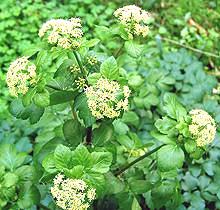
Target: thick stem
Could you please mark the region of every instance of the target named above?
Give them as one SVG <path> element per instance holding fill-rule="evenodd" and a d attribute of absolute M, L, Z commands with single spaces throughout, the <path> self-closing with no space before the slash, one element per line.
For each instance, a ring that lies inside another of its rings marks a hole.
<path fill-rule="evenodd" d="M 91 145 L 92 143 L 92 126 L 91 126 L 87 128 L 86 131 L 86 145 Z"/>
<path fill-rule="evenodd" d="M 79 57 L 76 51 L 73 51 L 73 53 L 80 68 L 82 74 L 84 75 L 85 73 L 83 67 L 83 66 Z"/>
<path fill-rule="evenodd" d="M 145 158 L 149 156 L 157 151 L 162 147 L 166 145 L 164 144 L 162 145 L 161 145 L 150 151 L 146 153 L 142 156 L 141 156 L 130 163 L 126 165 L 120 169 L 117 169 L 114 173 L 115 176 L 117 176 L 121 174 L 131 167 L 132 166 Z"/>

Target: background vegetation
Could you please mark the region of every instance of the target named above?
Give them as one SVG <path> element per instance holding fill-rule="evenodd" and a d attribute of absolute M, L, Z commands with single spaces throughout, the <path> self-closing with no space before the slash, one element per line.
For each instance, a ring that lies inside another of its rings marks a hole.
<path fill-rule="evenodd" d="M 37 124 L 31 125 L 31 120 L 24 121 L 12 118 L 9 112 L 11 99 L 5 82 L 5 76 L 10 62 L 28 50 L 32 44 L 40 42 L 37 34 L 42 23 L 49 19 L 56 18 L 68 18 L 76 15 L 84 21 L 84 33 L 88 38 L 95 37 L 101 40 L 101 50 L 108 54 L 109 50 L 118 50 L 119 43 L 115 40 L 108 39 L 104 29 L 93 25 L 102 25 L 107 27 L 112 24 L 112 14 L 115 9 L 129 3 L 136 4 L 153 13 L 154 18 L 149 37 L 142 52 L 144 55 L 137 63 L 135 59 L 126 59 L 122 51 L 121 62 L 129 73 L 130 85 L 136 93 L 130 111 L 120 120 L 114 124 L 114 129 L 122 147 L 127 149 L 128 154 L 137 155 L 137 149 L 143 149 L 138 142 L 142 142 L 145 146 L 152 143 L 150 132 L 156 119 L 158 118 L 158 114 L 155 115 L 155 108 L 160 113 L 159 107 L 161 96 L 164 91 L 174 92 L 185 106 L 189 110 L 196 107 L 200 107 L 217 117 L 215 122 L 220 123 L 219 94 L 212 94 L 213 88 L 217 88 L 220 62 L 220 2 L 216 0 L 166 0 L 125 1 L 115 0 L 110 1 L 88 0 L 52 0 L 48 1 L 38 0 L 8 0 L 0 2 L 0 117 L 0 142 L 12 144 L 0 148 L 0 163 L 6 162 L 6 153 L 10 154 L 8 162 L 12 159 L 15 163 L 11 165 L 9 169 L 1 169 L 0 174 L 6 171 L 15 172 L 25 178 L 19 183 L 35 182 L 38 178 L 35 172 L 35 165 L 44 158 L 49 148 L 54 148 L 49 139 L 59 142 L 58 137 L 62 136 L 63 121 L 68 119 L 68 111 L 62 105 L 49 108 Z M 179 172 L 177 178 L 180 182 L 182 191 L 181 204 L 175 209 L 220 209 L 220 168 L 219 164 L 220 156 L 220 143 L 218 134 L 215 141 L 208 152 L 200 160 L 186 164 Z M 5 187 L 0 189 L 0 203 L 5 202 L 1 195 L 6 193 L 11 203 L 15 200 L 20 209 L 36 209 L 35 202 L 29 203 L 36 199 L 41 199 L 41 203 L 53 209 L 53 205 L 45 192 L 46 187 L 42 185 L 38 187 L 41 193 L 38 198 L 31 199 L 36 189 L 27 185 L 27 189 L 22 189 L 18 199 L 13 191 L 18 183 L 10 181 L 14 179 L 12 174 L 6 174 L 9 178 L 8 183 Z M 143 182 L 133 182 L 133 190 L 139 190 L 148 204 L 152 209 L 151 195 L 146 188 L 153 184 L 161 182 L 161 178 L 157 180 L 149 180 L 144 189 L 141 188 Z M 155 189 L 153 192 L 159 203 L 163 200 L 169 200 L 172 190 L 172 186 L 169 182 L 169 186 L 161 186 L 161 191 Z M 129 197 L 124 193 L 119 194 L 125 201 L 121 209 L 129 209 Z M 107 206 L 100 202 L 96 205 L 105 209 L 117 208 Z M 175 174 L 170 174 L 170 179 L 174 180 Z M 137 168 L 141 169 L 143 165 L 139 164 Z M 145 177 L 152 177 L 146 172 Z M 138 58 L 138 54 L 130 56 Z M 109 203 L 115 203 L 109 198 Z M 32 159 L 34 152 L 36 159 Z M 9 193 L 8 188 L 13 189 Z M 169 209 L 170 204 L 165 207 Z M 127 144 L 129 138 L 130 145 Z"/>

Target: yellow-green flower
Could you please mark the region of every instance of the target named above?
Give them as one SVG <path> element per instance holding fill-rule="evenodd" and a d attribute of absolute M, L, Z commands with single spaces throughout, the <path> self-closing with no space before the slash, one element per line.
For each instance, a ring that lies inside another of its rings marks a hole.
<path fill-rule="evenodd" d="M 128 33 L 130 39 L 131 38 L 132 39 L 134 35 L 146 37 L 148 35 L 149 29 L 149 28 L 146 23 L 149 19 L 150 18 L 150 14 L 146 11 L 135 5 L 128 5 L 118 9 L 114 12 L 114 16 L 118 18 L 119 22 L 123 25 L 125 29 Z"/>
<path fill-rule="evenodd" d="M 61 208 L 65 210 L 87 210 L 90 206 L 91 202 L 95 199 L 96 195 L 96 191 L 94 188 L 90 188 L 86 183 L 86 182 L 80 179 L 75 179 L 65 178 L 65 176 L 61 174 L 59 174 L 54 178 L 53 182 L 53 186 L 51 189 L 51 193 L 57 205 Z"/>
<path fill-rule="evenodd" d="M 17 59 L 11 63 L 7 73 L 6 79 L 7 85 L 8 85 L 10 94 L 14 96 L 18 96 L 18 94 L 26 94 L 30 86 L 34 84 L 36 81 L 36 76 L 37 78 L 36 71 L 36 66 L 28 60 L 28 57 L 24 56 L 22 57 Z"/>
<path fill-rule="evenodd" d="M 81 20 L 78 18 L 72 18 L 68 20 L 60 19 L 54 19 L 50 20 L 43 24 L 41 28 L 38 33 L 40 37 L 44 37 L 46 36 L 48 43 L 56 45 L 61 47 L 65 49 L 74 48 L 78 48 L 81 44 L 81 39 L 83 35 L 82 27 L 81 24 Z"/>
<path fill-rule="evenodd" d="M 190 115 L 192 120 L 190 125 L 189 126 L 189 130 L 196 142 L 197 146 L 201 147 L 211 143 L 214 140 L 216 132 L 216 125 L 214 120 L 206 111 L 199 109 L 194 109 L 189 112 Z"/>
<path fill-rule="evenodd" d="M 130 89 L 126 86 L 125 85 L 122 89 L 119 84 L 119 83 L 115 81 L 111 81 L 105 78 L 100 78 L 94 86 L 90 86 L 85 89 L 85 91 L 89 108 L 93 116 L 99 119 L 106 117 L 109 118 L 114 118 L 119 116 L 121 112 L 121 111 L 129 109 L 128 108 L 128 98 L 130 94 Z"/>

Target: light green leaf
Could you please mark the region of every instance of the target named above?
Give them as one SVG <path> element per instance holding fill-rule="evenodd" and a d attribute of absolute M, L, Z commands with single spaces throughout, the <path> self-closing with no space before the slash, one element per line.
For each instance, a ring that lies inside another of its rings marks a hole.
<path fill-rule="evenodd" d="M 45 171 L 47 171 L 49 173 L 57 173 L 58 170 L 57 170 L 55 161 L 54 156 L 54 154 L 48 154 L 42 162 L 42 166 L 44 167 Z"/>
<path fill-rule="evenodd" d="M 103 62 L 100 67 L 100 73 L 108 79 L 113 80 L 114 80 L 118 79 L 119 75 L 119 69 L 116 61 L 114 57 L 112 56 L 110 57 Z"/>
<path fill-rule="evenodd" d="M 176 142 L 174 138 L 167 136 L 169 135 L 164 135 L 159 133 L 156 131 L 151 131 L 151 135 L 156 139 L 166 144 L 176 144 Z"/>
<path fill-rule="evenodd" d="M 67 147 L 63 145 L 58 145 L 55 150 L 54 152 L 54 156 L 55 164 L 57 169 L 62 170 L 64 168 L 70 169 L 72 164 L 71 163 L 72 154 L 71 150 Z"/>
<path fill-rule="evenodd" d="M 183 164 L 184 160 L 184 153 L 181 148 L 176 145 L 164 145 L 157 153 L 157 157 L 158 167 L 159 167 L 161 171 L 168 171 L 177 168 L 181 168 Z"/>
<path fill-rule="evenodd" d="M 28 187 L 30 186 L 24 186 L 22 191 L 19 193 L 19 197 L 17 203 L 19 207 L 19 208 L 23 209 L 27 209 L 40 202 L 40 194 L 37 188 L 33 184 L 32 186 Z"/>
<path fill-rule="evenodd" d="M 0 146 L 0 164 L 4 166 L 11 171 L 13 171 L 24 163 L 26 157 L 27 157 L 26 153 L 22 152 L 21 153 L 17 153 L 16 149 L 14 145 L 4 144 Z"/>
<path fill-rule="evenodd" d="M 144 46 L 145 45 L 141 45 L 137 43 L 132 40 L 128 41 L 126 41 L 125 44 L 125 49 L 128 54 L 132 57 L 137 58 L 141 56 L 143 52 Z"/>
<path fill-rule="evenodd" d="M 138 202 L 136 198 L 134 198 L 132 204 L 131 210 L 142 210 L 142 209 Z"/>
<path fill-rule="evenodd" d="M 85 167 L 86 169 L 90 169 L 92 165 L 92 160 L 91 155 L 88 150 L 84 145 L 80 144 L 72 153 L 72 158 L 71 162 L 75 165 L 81 165 Z"/>
<path fill-rule="evenodd" d="M 49 92 L 45 89 L 43 92 L 37 93 L 34 95 L 33 100 L 36 106 L 37 105 L 39 107 L 44 107 L 42 108 L 49 106 L 50 104 L 50 96 Z"/>
<path fill-rule="evenodd" d="M 186 110 L 178 101 L 175 95 L 170 93 L 166 93 L 164 96 L 164 104 L 165 102 L 164 110 L 167 112 L 168 116 L 179 121 L 185 120 L 183 119 L 187 116 L 187 112 Z"/>
<path fill-rule="evenodd" d="M 174 132 L 175 134 L 175 127 L 177 123 L 176 121 L 172 119 L 167 117 L 164 117 L 161 119 L 156 120 L 155 125 L 155 126 L 158 130 L 159 131 L 163 134 L 171 134 L 172 131 L 172 133 Z"/>
<path fill-rule="evenodd" d="M 109 152 L 93 152 L 91 153 L 92 163 L 92 167 L 91 171 L 95 172 L 96 173 L 107 173 L 109 170 L 110 164 L 111 166 L 112 158 L 112 154 Z"/>

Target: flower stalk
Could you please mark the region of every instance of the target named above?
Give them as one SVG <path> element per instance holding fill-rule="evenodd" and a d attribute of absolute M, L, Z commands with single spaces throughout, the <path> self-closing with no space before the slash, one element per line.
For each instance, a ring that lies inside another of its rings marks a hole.
<path fill-rule="evenodd" d="M 113 174 L 116 176 L 118 176 L 125 172 L 125 171 L 135 164 L 139 162 L 145 158 L 151 155 L 157 151 L 164 146 L 166 145 L 164 144 L 161 145 L 150 151 L 141 156 L 130 163 L 126 165 L 120 169 L 120 168 L 116 170 Z"/>

